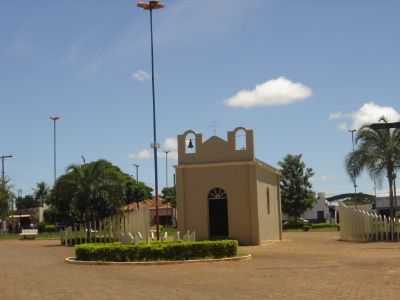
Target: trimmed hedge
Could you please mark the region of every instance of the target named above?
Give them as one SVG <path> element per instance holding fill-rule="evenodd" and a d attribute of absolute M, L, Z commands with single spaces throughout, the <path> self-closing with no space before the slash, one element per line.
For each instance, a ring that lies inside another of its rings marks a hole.
<path fill-rule="evenodd" d="M 312 227 L 313 229 L 317 229 L 332 228 L 338 228 L 338 225 L 336 224 L 323 223 L 319 223 L 317 224 L 313 224 Z"/>
<path fill-rule="evenodd" d="M 195 242 L 183 241 L 163 242 L 141 243 L 136 245 L 132 244 L 113 243 L 105 244 L 83 244 L 75 247 L 76 260 L 84 261 L 112 261 L 116 262 L 137 261 L 179 260 L 183 260 L 207 258 L 215 258 L 232 257 L 237 256 L 238 246 L 238 242 L 233 240 L 226 240 L 222 241 L 201 241 Z"/>
<path fill-rule="evenodd" d="M 339 226 L 335 224 L 323 223 L 305 223 L 295 222 L 291 222 L 283 225 L 283 230 L 292 230 L 301 229 L 305 231 L 323 229 L 331 229 L 329 228 L 335 229 L 335 228 L 339 230 Z"/>
<path fill-rule="evenodd" d="M 287 222 L 289 223 L 283 224 L 283 230 L 298 229 L 303 229 L 306 224 L 305 224 L 302 222 Z M 309 225 L 308 223 L 307 225 Z"/>
<path fill-rule="evenodd" d="M 56 225 L 47 224 L 43 223 L 39 223 L 38 225 L 38 229 L 39 233 L 52 233 L 57 232 L 59 231 Z"/>

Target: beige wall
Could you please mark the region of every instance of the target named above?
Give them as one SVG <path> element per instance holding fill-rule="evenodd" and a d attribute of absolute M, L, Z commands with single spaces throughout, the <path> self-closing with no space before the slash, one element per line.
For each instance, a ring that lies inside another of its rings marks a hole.
<path fill-rule="evenodd" d="M 217 137 L 212 137 L 203 143 L 202 136 L 190 130 L 178 136 L 178 165 L 176 170 L 177 180 L 177 195 L 178 229 L 183 232 L 190 230 L 196 231 L 197 239 L 209 239 L 209 222 L 208 193 L 214 188 L 222 188 L 227 194 L 229 237 L 237 240 L 242 244 L 258 244 L 264 240 L 281 239 L 281 214 L 279 184 L 279 172 L 270 166 L 254 158 L 254 151 L 253 130 L 238 128 L 229 132 L 227 141 Z M 239 130 L 246 132 L 246 149 L 240 150 L 235 149 L 235 138 Z M 195 134 L 196 154 L 186 153 L 186 138 L 188 134 Z M 270 187 L 270 214 L 267 213 L 266 202 L 266 187 Z"/>
<path fill-rule="evenodd" d="M 279 175 L 268 172 L 265 168 L 258 166 L 257 169 L 257 190 L 258 208 L 260 239 L 261 241 L 270 240 L 277 240 L 281 239 L 281 209 L 279 185 Z M 269 213 L 268 210 L 268 189 L 269 191 Z"/>
<path fill-rule="evenodd" d="M 212 189 L 218 187 L 224 189 L 227 194 L 229 233 L 230 237 L 238 240 L 243 244 L 250 244 L 257 243 L 258 239 L 258 235 L 257 231 L 258 221 L 256 203 L 256 199 L 251 199 L 250 184 L 250 173 L 254 173 L 254 166 L 246 163 L 239 164 L 201 167 L 203 166 L 181 167 L 177 167 L 177 205 L 179 217 L 178 222 L 178 229 L 182 231 L 191 230 L 195 230 L 196 234 L 199 239 L 209 239 L 208 192 Z M 184 189 L 178 188 L 182 186 L 186 187 Z"/>
<path fill-rule="evenodd" d="M 203 141 L 202 134 L 198 134 L 191 130 L 186 131 L 184 134 L 178 136 L 178 160 L 179 164 L 189 164 L 212 163 L 244 161 L 254 161 L 254 148 L 253 131 L 243 129 L 246 133 L 246 149 L 237 151 L 235 150 L 236 138 L 236 133 L 243 128 L 238 128 L 233 131 L 228 132 L 227 136 L 227 140 L 214 136 L 206 141 Z M 185 153 L 186 144 L 185 141 L 188 134 L 195 134 L 195 139 L 191 141 L 195 146 L 196 150 L 196 154 Z"/>

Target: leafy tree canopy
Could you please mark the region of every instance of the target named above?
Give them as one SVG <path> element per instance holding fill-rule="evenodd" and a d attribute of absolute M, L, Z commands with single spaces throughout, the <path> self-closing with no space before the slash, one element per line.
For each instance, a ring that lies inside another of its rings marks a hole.
<path fill-rule="evenodd" d="M 74 222 L 87 222 L 106 217 L 115 214 L 123 205 L 140 199 L 136 192 L 136 182 L 132 177 L 122 171 L 116 166 L 105 160 L 100 160 L 81 165 L 72 165 L 68 168 L 66 173 L 58 178 L 50 196 L 49 201 L 52 211 L 52 218 L 60 222 L 67 224 Z M 152 190 L 145 186 L 141 182 L 140 186 L 148 192 Z"/>
<path fill-rule="evenodd" d="M 126 183 L 125 196 L 125 204 L 136 203 L 139 208 L 139 203 L 143 201 L 152 197 L 152 188 L 151 188 L 147 186 L 142 182 L 130 181 Z"/>
<path fill-rule="evenodd" d="M 7 183 L 0 183 L 0 219 L 5 218 L 7 217 L 9 209 L 9 203 L 14 197 L 14 195 L 11 190 L 11 186 L 6 182 Z"/>
<path fill-rule="evenodd" d="M 162 198 L 164 199 L 164 203 L 168 203 L 173 207 L 175 208 L 176 206 L 176 191 L 175 187 L 167 187 L 162 190 Z"/>
<path fill-rule="evenodd" d="M 394 189 L 397 171 L 400 169 L 400 129 L 374 129 L 366 125 L 359 129 L 356 136 L 356 149 L 347 155 L 345 162 L 346 170 L 350 178 L 353 182 L 364 170 L 368 172 L 371 178 L 381 185 L 384 178 L 388 180 L 391 211 L 392 218 L 395 214 Z M 381 119 L 385 124 L 388 121 L 383 118 Z"/>
<path fill-rule="evenodd" d="M 312 190 L 312 185 L 310 180 L 314 173 L 311 168 L 307 168 L 302 158 L 302 155 L 294 155 L 288 154 L 283 160 L 278 163 L 281 169 L 281 173 L 282 175 L 280 184 L 282 201 L 282 211 L 293 218 L 298 218 L 308 209 L 312 207 L 316 200 L 315 194 Z"/>
<path fill-rule="evenodd" d="M 40 206 L 40 202 L 37 200 L 31 195 L 27 195 L 23 197 L 17 197 L 16 200 L 16 208 L 19 210 L 34 208 L 38 207 Z"/>
<path fill-rule="evenodd" d="M 44 182 L 40 182 L 36 184 L 36 188 L 34 190 L 33 196 L 35 200 L 39 202 L 41 206 L 48 201 L 48 198 L 50 193 L 50 189 L 48 185 Z"/>

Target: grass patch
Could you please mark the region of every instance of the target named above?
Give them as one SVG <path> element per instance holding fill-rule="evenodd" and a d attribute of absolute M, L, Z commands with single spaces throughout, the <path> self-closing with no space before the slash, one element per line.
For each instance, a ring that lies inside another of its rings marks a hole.
<path fill-rule="evenodd" d="M 56 240 L 60 239 L 60 234 L 57 232 L 53 232 L 55 233 L 39 233 L 36 237 L 37 240 Z M 11 233 L 8 233 L 4 234 L 0 234 L 0 240 L 16 240 L 21 239 L 21 236 L 18 234 Z"/>
<path fill-rule="evenodd" d="M 329 232 L 336 231 L 340 228 L 339 225 L 326 223 L 318 223 L 316 224 L 309 224 L 302 226 L 292 227 L 286 228 L 284 226 L 284 231 L 287 232 L 298 232 L 305 231 L 303 227 L 308 226 L 308 231 L 317 232 Z"/>
<path fill-rule="evenodd" d="M 200 241 L 196 242 L 184 241 L 158 242 L 133 244 L 109 243 L 110 244 L 83 244 L 75 247 L 76 259 L 84 261 L 109 261 L 120 262 L 135 261 L 184 260 L 208 258 L 220 258 L 237 256 L 238 250 L 238 242 L 231 240 L 226 240 L 222 241 Z"/>

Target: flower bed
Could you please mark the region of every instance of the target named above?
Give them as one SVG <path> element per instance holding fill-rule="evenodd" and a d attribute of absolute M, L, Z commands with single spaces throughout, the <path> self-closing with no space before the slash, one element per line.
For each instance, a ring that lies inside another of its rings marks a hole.
<path fill-rule="evenodd" d="M 83 261 L 109 261 L 118 262 L 141 261 L 179 260 L 187 260 L 207 258 L 220 258 L 237 256 L 238 246 L 238 242 L 231 240 L 226 240 L 222 241 L 203 241 L 195 242 L 185 241 L 163 242 L 141 243 L 136 245 L 132 244 L 113 243 L 105 244 L 83 244 L 75 247 L 76 260 Z"/>

